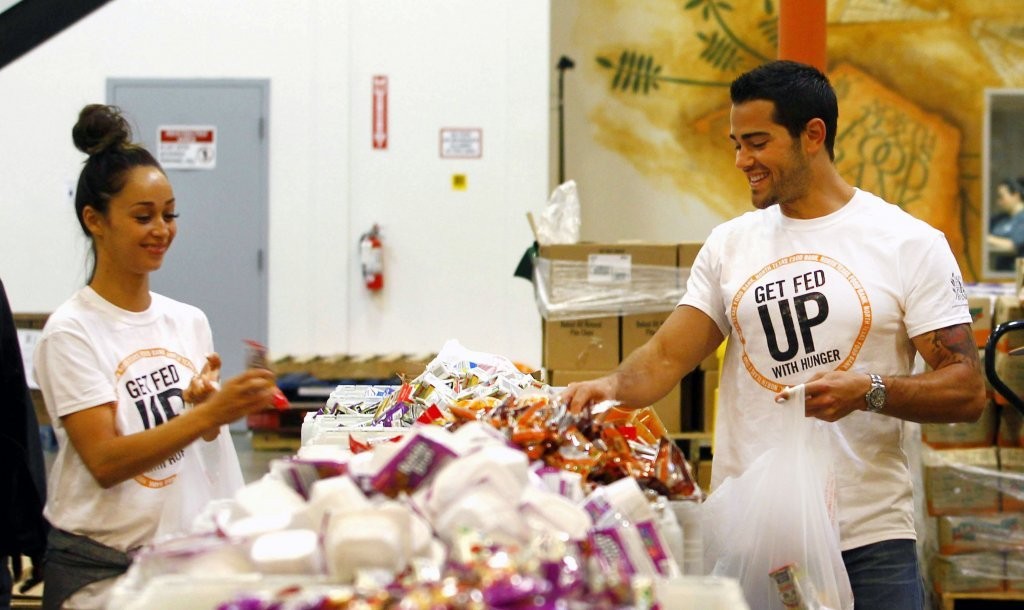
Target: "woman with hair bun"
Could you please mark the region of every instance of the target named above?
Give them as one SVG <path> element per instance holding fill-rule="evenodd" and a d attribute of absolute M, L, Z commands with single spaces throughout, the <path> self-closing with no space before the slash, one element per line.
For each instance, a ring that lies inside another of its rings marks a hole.
<path fill-rule="evenodd" d="M 129 125 L 116 107 L 89 104 L 81 112 L 72 133 L 75 146 L 88 155 L 79 179 L 75 201 L 76 216 L 92 247 L 93 265 L 88 282 L 50 316 L 35 352 L 35 371 L 59 444 L 48 482 L 48 499 L 44 513 L 52 526 L 45 565 L 44 608 L 102 608 L 113 581 L 130 566 L 132 552 L 162 535 L 180 532 L 209 500 L 229 494 L 242 485 L 241 469 L 225 424 L 270 405 L 275 387 L 272 372 L 252 368 L 218 386 L 220 360 L 213 352 L 211 329 L 203 311 L 149 291 L 149 274 L 159 269 L 177 233 L 174 191 L 158 162 L 146 149 L 132 141 Z"/>

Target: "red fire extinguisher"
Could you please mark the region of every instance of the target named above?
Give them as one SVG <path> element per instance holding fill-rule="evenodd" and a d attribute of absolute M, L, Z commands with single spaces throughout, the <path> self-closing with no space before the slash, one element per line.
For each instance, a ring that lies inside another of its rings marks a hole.
<path fill-rule="evenodd" d="M 369 232 L 363 234 L 360 239 L 360 259 L 363 276 L 366 288 L 371 291 L 380 291 L 383 287 L 382 243 L 380 237 L 379 226 L 375 223 Z"/>

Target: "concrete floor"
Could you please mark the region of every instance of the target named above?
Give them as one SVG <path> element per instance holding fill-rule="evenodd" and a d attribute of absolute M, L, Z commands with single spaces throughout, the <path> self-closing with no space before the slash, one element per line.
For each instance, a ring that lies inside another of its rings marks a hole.
<path fill-rule="evenodd" d="M 243 474 L 244 480 L 248 483 L 255 481 L 268 472 L 270 462 L 274 459 L 292 457 L 296 452 L 292 450 L 268 450 L 264 449 L 256 450 L 252 449 L 252 433 L 248 431 L 233 431 L 232 436 L 238 455 Z"/>

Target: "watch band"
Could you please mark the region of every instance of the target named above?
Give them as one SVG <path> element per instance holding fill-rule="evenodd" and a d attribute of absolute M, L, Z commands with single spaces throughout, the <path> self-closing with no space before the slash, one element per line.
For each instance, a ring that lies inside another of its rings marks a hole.
<path fill-rule="evenodd" d="M 871 373 L 869 376 L 871 380 L 871 387 L 865 396 L 866 405 L 865 410 L 874 413 L 878 413 L 884 408 L 886 400 L 886 388 L 880 375 Z"/>

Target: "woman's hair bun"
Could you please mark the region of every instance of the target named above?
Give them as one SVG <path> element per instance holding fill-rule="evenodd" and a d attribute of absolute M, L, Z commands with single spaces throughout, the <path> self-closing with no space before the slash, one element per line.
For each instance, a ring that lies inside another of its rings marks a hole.
<path fill-rule="evenodd" d="M 119 148 L 131 142 L 131 128 L 118 107 L 99 104 L 92 104 L 84 107 L 81 111 L 77 122 L 72 130 L 73 141 L 77 149 L 91 156 L 96 155 L 108 150 Z"/>

